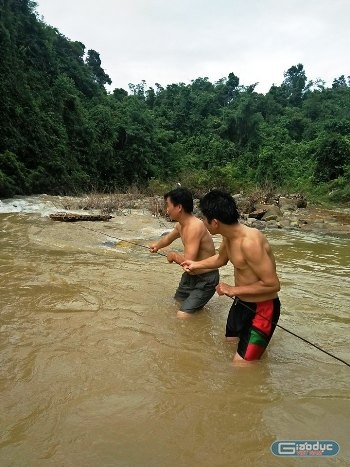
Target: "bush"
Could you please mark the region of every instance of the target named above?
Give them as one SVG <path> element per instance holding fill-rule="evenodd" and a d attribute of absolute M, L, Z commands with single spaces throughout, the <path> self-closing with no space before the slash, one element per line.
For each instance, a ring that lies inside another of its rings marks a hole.
<path fill-rule="evenodd" d="M 171 189 L 171 188 L 170 184 L 163 181 L 158 180 L 160 179 L 151 178 L 148 183 L 148 185 L 145 192 L 151 196 L 158 195 L 158 196 L 162 196 Z"/>
<path fill-rule="evenodd" d="M 0 197 L 10 197 L 16 194 L 24 194 L 28 192 L 28 172 L 22 162 L 20 162 L 15 154 L 9 151 L 5 151 L 5 153 L 0 155 Z"/>
<path fill-rule="evenodd" d="M 240 190 L 244 184 L 240 178 L 237 168 L 231 162 L 222 167 L 215 166 L 208 170 L 201 169 L 197 170 L 193 170 L 190 172 L 183 172 L 180 177 L 181 184 L 191 190 L 195 197 L 200 197 L 213 188 L 221 189 L 233 193 L 240 191 Z"/>

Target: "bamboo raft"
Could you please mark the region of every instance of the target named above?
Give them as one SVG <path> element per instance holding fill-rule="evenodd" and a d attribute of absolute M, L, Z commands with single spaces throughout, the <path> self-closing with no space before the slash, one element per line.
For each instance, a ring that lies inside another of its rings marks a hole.
<path fill-rule="evenodd" d="M 51 214 L 50 213 L 49 218 L 55 221 L 69 222 L 86 221 L 107 221 L 112 218 L 114 217 L 110 215 L 104 215 L 84 214 L 70 213 L 64 212 L 60 212 L 58 213 Z"/>

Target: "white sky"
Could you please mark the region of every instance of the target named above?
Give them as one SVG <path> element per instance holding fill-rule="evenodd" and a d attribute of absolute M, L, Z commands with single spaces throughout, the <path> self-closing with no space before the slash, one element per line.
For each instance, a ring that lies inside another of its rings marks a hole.
<path fill-rule="evenodd" d="M 146 79 L 147 86 L 153 86 L 156 82 L 162 85 L 183 82 L 187 84 L 199 77 L 207 77 L 213 83 L 232 72 L 240 78 L 240 84 L 248 85 L 259 82 L 256 91 L 266 93 L 272 84 L 279 84 L 284 80 L 283 73 L 292 66 L 302 62 L 308 79 L 322 78 L 330 86 L 334 78 L 350 75 L 349 51 L 350 47 L 350 0 L 98 0 L 37 0 L 39 16 L 43 16 L 45 22 L 55 27 L 68 38 L 82 42 L 89 49 L 93 49 L 100 53 L 103 68 L 113 81 L 111 89 L 121 87 L 128 90 L 128 83 L 137 84 Z"/>

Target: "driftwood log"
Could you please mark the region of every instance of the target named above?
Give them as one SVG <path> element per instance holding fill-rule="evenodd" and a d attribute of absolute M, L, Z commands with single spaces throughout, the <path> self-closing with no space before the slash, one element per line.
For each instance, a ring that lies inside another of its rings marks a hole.
<path fill-rule="evenodd" d="M 58 212 L 60 213 L 51 214 L 50 213 L 49 218 L 55 221 L 71 222 L 82 221 L 107 221 L 113 217 L 114 216 L 108 215 L 100 215 L 80 214 L 74 213 Z"/>

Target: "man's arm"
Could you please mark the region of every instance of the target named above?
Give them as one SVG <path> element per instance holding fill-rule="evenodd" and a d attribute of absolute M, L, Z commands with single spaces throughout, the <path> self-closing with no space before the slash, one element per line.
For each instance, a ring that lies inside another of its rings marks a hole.
<path fill-rule="evenodd" d="M 217 269 L 227 264 L 228 260 L 229 260 L 224 242 L 222 242 L 219 248 L 218 254 L 212 256 L 200 261 L 195 261 L 186 259 L 180 264 L 186 272 L 191 272 L 195 271 L 199 269 Z"/>
<path fill-rule="evenodd" d="M 152 253 L 156 253 L 159 249 L 163 248 L 169 245 L 174 241 L 179 238 L 180 238 L 180 232 L 178 226 L 178 224 L 176 224 L 175 228 L 169 233 L 156 242 L 150 245 L 149 248 Z"/>
<path fill-rule="evenodd" d="M 188 260 L 195 260 L 198 256 L 200 245 L 202 233 L 200 225 L 195 225 L 183 231 L 184 254 L 180 254 L 173 252 L 168 253 L 167 258 L 169 262 L 174 262 L 180 265 L 183 261 Z"/>

